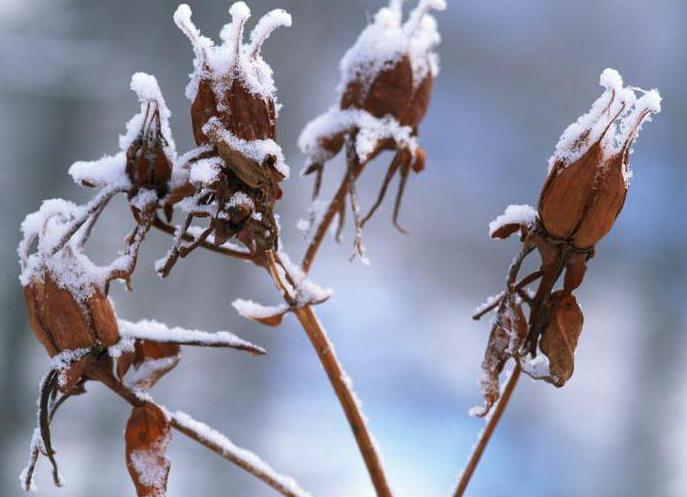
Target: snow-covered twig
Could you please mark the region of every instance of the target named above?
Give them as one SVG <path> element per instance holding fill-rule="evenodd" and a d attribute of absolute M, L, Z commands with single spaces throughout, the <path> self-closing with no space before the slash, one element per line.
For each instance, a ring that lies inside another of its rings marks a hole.
<path fill-rule="evenodd" d="M 223 347 L 246 351 L 258 355 L 263 355 L 267 352 L 261 347 L 251 343 L 227 331 L 212 333 L 196 330 L 191 330 L 178 327 L 170 327 L 157 321 L 145 319 L 134 323 L 123 319 L 118 320 L 120 337 L 124 339 L 133 339 L 148 340 L 157 342 L 184 345 L 210 347 Z"/>

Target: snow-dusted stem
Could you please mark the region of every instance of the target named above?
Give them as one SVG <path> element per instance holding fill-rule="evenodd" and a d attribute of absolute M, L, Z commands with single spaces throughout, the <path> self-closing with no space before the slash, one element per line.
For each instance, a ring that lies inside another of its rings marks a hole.
<path fill-rule="evenodd" d="M 511 375 L 499 400 L 484 429 L 480 434 L 479 439 L 464 468 L 455 491 L 452 497 L 462 497 L 464 494 L 484 451 L 502 416 L 508 404 L 520 376 L 521 370 L 520 366 L 516 364 Z"/>
<path fill-rule="evenodd" d="M 195 421 L 189 422 L 184 419 L 179 419 L 177 415 L 172 415 L 170 421 L 171 426 L 178 431 L 212 451 L 224 459 L 240 467 L 250 473 L 281 494 L 286 497 L 311 497 L 309 493 L 300 488 L 292 478 L 277 473 L 251 452 L 232 445 L 228 447 L 227 439 L 223 445 L 195 428 L 199 423 Z"/>
<path fill-rule="evenodd" d="M 294 310 L 295 314 L 309 338 L 317 354 L 344 411 L 352 430 L 378 497 L 391 497 L 392 493 L 387 482 L 381 459 L 372 437 L 367 428 L 364 415 L 347 381 L 348 376 L 337 359 L 333 346 L 312 307 L 308 305 Z"/>
<path fill-rule="evenodd" d="M 324 215 L 318 225 L 306 251 L 305 255 L 301 263 L 301 267 L 304 273 L 308 273 L 313 263 L 322 242 L 328 231 L 331 224 L 336 216 L 342 209 L 345 205 L 346 197 L 349 191 L 349 185 L 356 180 L 363 170 L 364 166 L 355 156 L 355 154 L 347 154 L 347 163 L 346 173 L 343 178 L 340 185 L 331 200 L 326 210 Z"/>

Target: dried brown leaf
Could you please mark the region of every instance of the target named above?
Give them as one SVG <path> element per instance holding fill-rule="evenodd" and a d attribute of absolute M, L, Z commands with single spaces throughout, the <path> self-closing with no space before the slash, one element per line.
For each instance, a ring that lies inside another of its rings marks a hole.
<path fill-rule="evenodd" d="M 169 460 L 164 455 L 171 436 L 170 424 L 165 414 L 158 406 L 147 402 L 142 405 L 133 408 L 125 430 L 126 454 L 127 467 L 135 486 L 138 497 L 164 497 L 166 493 L 167 482 L 170 466 Z"/>
<path fill-rule="evenodd" d="M 582 330 L 583 322 L 583 315 L 574 296 L 564 291 L 558 291 L 552 294 L 550 319 L 542 334 L 539 344 L 542 353 L 548 358 L 550 377 L 546 379 L 559 387 L 564 385 L 573 375 L 575 350 Z"/>

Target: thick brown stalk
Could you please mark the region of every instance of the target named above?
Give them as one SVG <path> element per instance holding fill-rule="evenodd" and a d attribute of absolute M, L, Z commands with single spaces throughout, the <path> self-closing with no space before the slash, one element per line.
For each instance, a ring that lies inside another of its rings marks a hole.
<path fill-rule="evenodd" d="M 521 370 L 520 366 L 516 364 L 514 369 L 497 404 L 484 429 L 481 433 L 478 441 L 461 475 L 459 482 L 452 497 L 462 497 L 464 494 L 485 449 L 503 414 L 508 404 L 520 376 Z"/>
<path fill-rule="evenodd" d="M 372 437 L 367 428 L 364 416 L 357 400 L 347 381 L 348 376 L 338 361 L 331 342 L 311 306 L 307 305 L 293 310 L 295 314 L 309 338 L 317 354 L 344 411 L 352 430 L 378 497 L 391 497 L 392 493 L 387 482 L 381 460 Z"/>
<path fill-rule="evenodd" d="M 392 497 L 381 460 L 372 437 L 366 426 L 365 417 L 352 389 L 348 375 L 339 362 L 336 356 L 333 345 L 327 335 L 312 306 L 308 305 L 301 306 L 297 305 L 297 296 L 291 294 L 294 280 L 276 255 L 270 250 L 267 254 L 268 270 L 278 288 L 298 319 L 311 342 L 326 373 L 344 411 L 357 443 L 378 497 Z M 284 269 L 283 274 L 278 270 L 278 265 Z M 286 277 L 288 281 L 282 279 L 282 274 Z"/>

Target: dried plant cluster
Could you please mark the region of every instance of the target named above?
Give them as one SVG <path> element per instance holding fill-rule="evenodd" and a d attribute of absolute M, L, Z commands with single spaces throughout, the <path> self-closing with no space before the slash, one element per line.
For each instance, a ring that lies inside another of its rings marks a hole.
<path fill-rule="evenodd" d="M 444 0 L 422 0 L 404 17 L 403 0 L 394 0 L 380 9 L 342 59 L 338 103 L 306 126 L 298 142 L 307 159 L 303 174 L 315 176 L 313 204 L 302 227 L 313 235 L 299 266 L 281 248 L 276 202 L 283 196 L 281 185 L 290 172 L 275 135 L 279 107 L 271 69 L 261 55 L 261 46 L 276 28 L 291 25 L 291 16 L 283 10 L 272 10 L 257 22 L 246 43 L 244 30 L 251 13 L 245 2 L 234 3 L 230 9 L 231 21 L 221 29 L 219 44 L 202 35 L 191 20 L 190 7 L 179 5 L 173 20 L 190 41 L 194 52 L 193 70 L 186 92 L 196 148 L 178 155 L 170 127 L 170 114 L 155 77 L 136 72 L 130 82 L 141 106 L 119 138 L 119 152 L 96 161 L 74 163 L 68 172 L 79 185 L 99 189 L 91 201 L 81 206 L 59 199 L 48 200 L 22 223 L 23 238 L 19 246 L 22 283 L 32 330 L 52 359 L 39 387 L 37 426 L 31 441 L 29 463 L 20 478 L 24 489 L 32 489 L 36 465 L 41 454 L 51 462 L 55 485 L 62 485 L 49 426 L 59 406 L 71 396 L 83 394 L 89 381 L 101 382 L 133 407 L 125 431 L 126 463 L 138 496 L 164 497 L 171 463 L 164 455 L 174 429 L 247 471 L 287 497 L 310 497 L 293 479 L 277 473 L 255 455 L 184 413 L 169 411 L 155 402 L 148 391 L 181 360 L 181 346 L 226 347 L 262 356 L 265 350 L 228 332 L 209 333 L 167 326 L 149 319 L 134 323 L 118 317 L 108 294 L 112 281 L 129 285 L 147 234 L 153 227 L 173 236 L 172 248 L 156 263 L 156 273 L 165 278 L 179 261 L 199 247 L 224 255 L 252 262 L 270 275 L 284 302 L 270 307 L 239 298 L 233 305 L 243 317 L 277 327 L 287 313 L 293 313 L 311 341 L 348 420 L 378 497 L 392 497 L 380 456 L 350 382 L 313 307 L 332 295 L 306 277 L 327 231 L 338 217 L 337 240 L 341 235 L 348 203 L 354 218 L 356 255 L 367 261 L 361 230 L 380 205 L 394 176 L 400 176 L 392 219 L 397 228 L 401 201 L 410 171 L 421 172 L 427 157 L 418 142 L 418 128 L 428 108 L 433 82 L 439 70 L 436 48 L 441 40 L 431 11 L 445 9 Z M 529 206 L 511 206 L 489 228 L 493 239 L 520 233 L 522 248 L 510 267 L 506 289 L 475 312 L 476 319 L 495 311 L 483 366 L 484 416 L 500 398 L 499 376 L 511 358 L 517 364 L 504 395 L 454 494 L 461 496 L 521 371 L 560 387 L 571 377 L 583 316 L 573 293 L 581 284 L 596 243 L 608 233 L 623 206 L 631 175 L 627 161 L 640 126 L 661 108 L 658 92 L 625 87 L 618 73 L 607 68 L 600 77 L 604 92 L 589 111 L 565 130 L 552 157 L 537 211 Z M 133 223 L 120 254 L 105 266 L 94 265 L 85 252 L 87 241 L 113 196 L 126 195 Z M 394 152 L 378 196 L 367 213 L 362 216 L 355 186 L 364 170 L 383 151 Z M 339 186 L 328 204 L 318 200 L 325 164 L 345 148 L 346 169 Z M 541 269 L 517 280 L 524 259 L 536 249 L 541 257 Z M 180 225 L 171 224 L 176 212 L 184 218 Z M 527 287 L 538 280 L 534 293 Z"/>
<path fill-rule="evenodd" d="M 642 123 L 660 110 L 660 96 L 656 90 L 646 91 L 624 85 L 621 77 L 615 70 L 605 69 L 600 78 L 604 92 L 594 103 L 591 109 L 565 130 L 549 163 L 549 171 L 540 196 L 537 210 L 525 205 L 511 206 L 489 226 L 491 238 L 502 239 L 519 232 L 523 247 L 510 266 L 506 290 L 488 301 L 474 316 L 477 320 L 490 311 L 496 311 L 483 364 L 484 376 L 482 384 L 486 404 L 479 414 L 485 415 L 499 396 L 499 376 L 508 360 L 513 358 L 525 373 L 536 379 L 542 379 L 559 387 L 564 385 L 573 374 L 575 349 L 582 330 L 583 316 L 573 293 L 582 283 L 587 269 L 587 262 L 593 257 L 596 244 L 608 233 L 623 207 L 632 174 L 629 165 L 629 155 Z M 519 270 L 525 258 L 536 249 L 540 255 L 541 265 L 538 270 L 517 281 Z M 530 292 L 527 287 L 539 280 L 536 292 Z M 563 276 L 562 288 L 555 290 L 555 284 Z M 524 317 L 523 306 L 529 306 L 529 318 Z M 643 93 L 638 99 L 636 92 Z"/>

